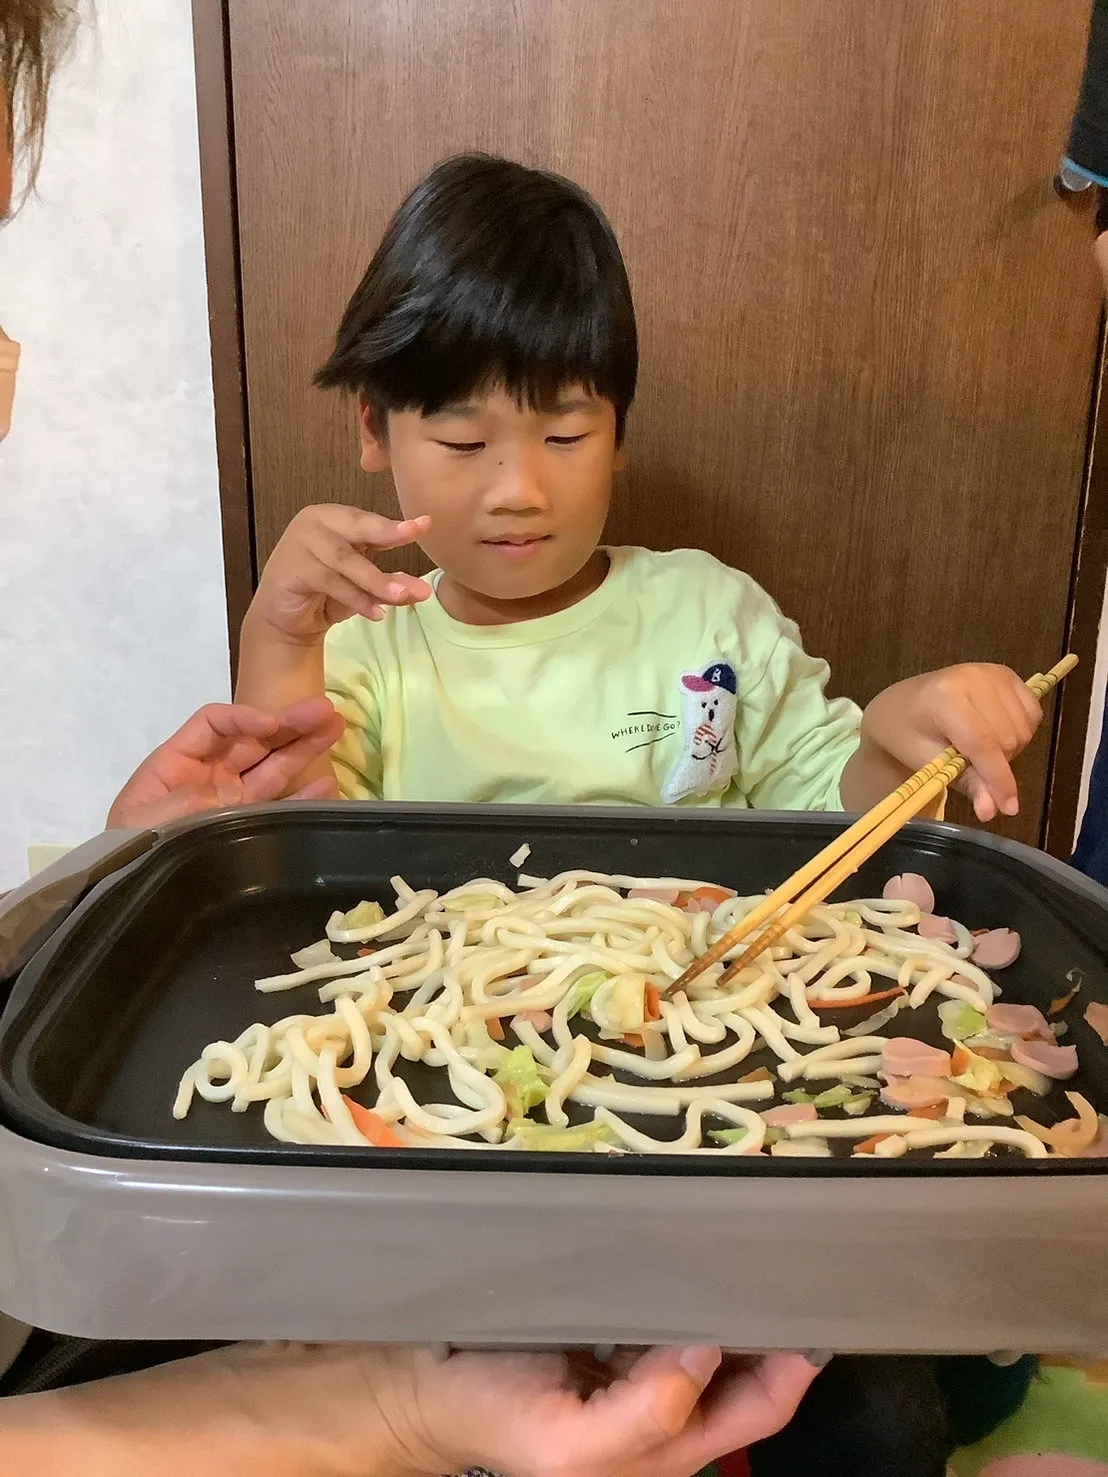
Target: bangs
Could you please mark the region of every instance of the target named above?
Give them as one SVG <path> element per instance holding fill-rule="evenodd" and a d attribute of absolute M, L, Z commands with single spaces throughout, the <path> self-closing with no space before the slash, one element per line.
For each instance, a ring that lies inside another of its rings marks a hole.
<path fill-rule="evenodd" d="M 498 387 L 536 411 L 551 412 L 565 388 L 578 384 L 615 405 L 619 434 L 634 394 L 637 371 L 637 338 L 630 289 L 615 235 L 595 203 L 571 182 L 501 160 L 469 155 L 438 167 L 400 208 L 343 318 L 332 357 L 315 378 L 318 385 L 360 390 L 380 409 L 432 412 Z"/>

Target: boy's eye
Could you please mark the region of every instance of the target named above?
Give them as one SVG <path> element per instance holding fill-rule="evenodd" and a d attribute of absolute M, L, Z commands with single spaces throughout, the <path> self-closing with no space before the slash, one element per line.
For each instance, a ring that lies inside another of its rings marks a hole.
<path fill-rule="evenodd" d="M 439 444 L 450 450 L 460 453 L 476 453 L 484 448 L 485 443 L 481 441 L 471 442 L 458 442 L 440 441 Z"/>
<path fill-rule="evenodd" d="M 546 439 L 548 444 L 560 446 L 567 446 L 577 444 L 583 441 L 587 433 L 582 433 L 571 436 L 548 436 Z"/>

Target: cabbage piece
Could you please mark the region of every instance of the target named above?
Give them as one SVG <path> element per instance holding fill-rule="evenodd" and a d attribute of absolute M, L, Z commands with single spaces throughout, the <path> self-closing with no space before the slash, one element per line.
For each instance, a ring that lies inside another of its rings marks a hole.
<path fill-rule="evenodd" d="M 635 1032 L 641 1030 L 645 1017 L 645 995 L 647 980 L 642 974 L 629 974 L 616 977 L 605 1003 L 603 1012 L 614 1026 L 624 1032 Z"/>
<path fill-rule="evenodd" d="M 813 1100 L 813 1105 L 818 1109 L 830 1109 L 843 1106 L 852 1099 L 853 1094 L 850 1088 L 841 1084 L 837 1085 L 819 1093 Z"/>
<path fill-rule="evenodd" d="M 379 903 L 363 900 L 335 921 L 337 927 L 346 930 L 368 927 L 383 921 L 385 915 L 384 910 Z"/>
<path fill-rule="evenodd" d="M 742 1141 L 750 1133 L 746 1126 L 738 1126 L 732 1128 L 716 1130 L 711 1130 L 709 1136 L 718 1142 L 725 1145 L 732 1145 Z"/>
<path fill-rule="evenodd" d="M 948 1000 L 937 1006 L 943 1036 L 953 1042 L 959 1042 L 982 1033 L 986 1026 L 986 1019 L 983 1012 L 967 1002 L 959 1000 Z"/>
<path fill-rule="evenodd" d="M 972 1059 L 967 1068 L 957 1075 L 953 1075 L 951 1080 L 970 1091 L 986 1097 L 996 1096 L 1004 1081 L 999 1065 L 990 1059 L 977 1057 L 967 1051 Z"/>
<path fill-rule="evenodd" d="M 867 1113 L 873 1101 L 873 1093 L 854 1093 L 848 1102 L 843 1103 L 843 1111 L 845 1115 L 852 1117 L 861 1117 Z"/>
<path fill-rule="evenodd" d="M 938 1159 L 973 1158 L 983 1158 L 990 1153 L 994 1146 L 992 1142 L 987 1140 L 960 1140 L 941 1152 L 936 1152 L 933 1157 Z"/>
<path fill-rule="evenodd" d="M 323 939 L 290 955 L 291 961 L 297 968 L 306 969 L 337 961 L 338 957 L 333 950 L 330 940 Z"/>
<path fill-rule="evenodd" d="M 567 1014 L 567 1019 L 571 1019 L 590 1005 L 594 995 L 601 985 L 605 983 L 609 976 L 602 972 L 595 972 L 584 975 L 573 987 Z"/>
<path fill-rule="evenodd" d="M 794 1089 L 784 1093 L 783 1098 L 785 1102 L 797 1105 L 805 1105 L 815 1103 L 817 1095 L 812 1093 L 805 1089 Z"/>
<path fill-rule="evenodd" d="M 502 1044 L 493 1040 L 488 1031 L 487 1021 L 482 1020 L 470 1024 L 467 1030 L 467 1041 L 463 1053 L 466 1059 L 483 1072 L 494 1073 L 511 1054 L 510 1050 Z"/>
<path fill-rule="evenodd" d="M 1054 1085 L 1051 1079 L 1034 1069 L 1014 1062 L 997 1062 L 997 1066 L 1003 1078 L 1018 1087 L 1025 1088 L 1040 1097 L 1046 1096 Z"/>
<path fill-rule="evenodd" d="M 589 1124 L 563 1129 L 534 1123 L 525 1119 L 514 1119 L 509 1124 L 509 1136 L 515 1139 L 522 1149 L 541 1151 L 577 1151 L 593 1149 L 598 1145 L 610 1145 L 618 1147 L 620 1141 L 606 1123 L 595 1121 Z"/>
<path fill-rule="evenodd" d="M 513 1119 L 523 1118 L 531 1108 L 544 1101 L 548 1093 L 548 1086 L 540 1075 L 537 1064 L 529 1047 L 521 1045 L 508 1052 L 501 1062 L 494 1075 L 494 1080 L 503 1090 L 510 1114 Z"/>

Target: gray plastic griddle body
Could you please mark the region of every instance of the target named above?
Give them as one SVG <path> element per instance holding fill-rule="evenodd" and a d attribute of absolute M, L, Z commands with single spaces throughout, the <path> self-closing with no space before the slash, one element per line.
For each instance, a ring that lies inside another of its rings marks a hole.
<path fill-rule="evenodd" d="M 1100 1354 L 1108 1347 L 1108 1182 L 1100 1176 L 973 1180 L 745 1179 L 309 1168 L 100 1159 L 39 1146 L 0 1128 L 0 1309 L 29 1323 L 88 1338 L 439 1341 L 463 1345 L 568 1345 L 701 1341 L 737 1348 L 963 1351 L 1005 1349 Z"/>

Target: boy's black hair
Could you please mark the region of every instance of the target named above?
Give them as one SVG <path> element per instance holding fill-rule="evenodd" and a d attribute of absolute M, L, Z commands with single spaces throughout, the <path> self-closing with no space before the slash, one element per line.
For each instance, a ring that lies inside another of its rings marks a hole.
<path fill-rule="evenodd" d="M 614 404 L 620 441 L 637 382 L 637 336 L 631 292 L 618 243 L 605 215 L 583 189 L 563 177 L 483 154 L 465 154 L 440 163 L 409 195 L 394 217 L 343 316 L 332 355 L 315 376 L 316 385 L 365 392 L 384 433 L 388 410 L 415 409 L 428 414 L 497 385 L 539 411 L 551 409 L 565 386 L 579 383 Z"/>

